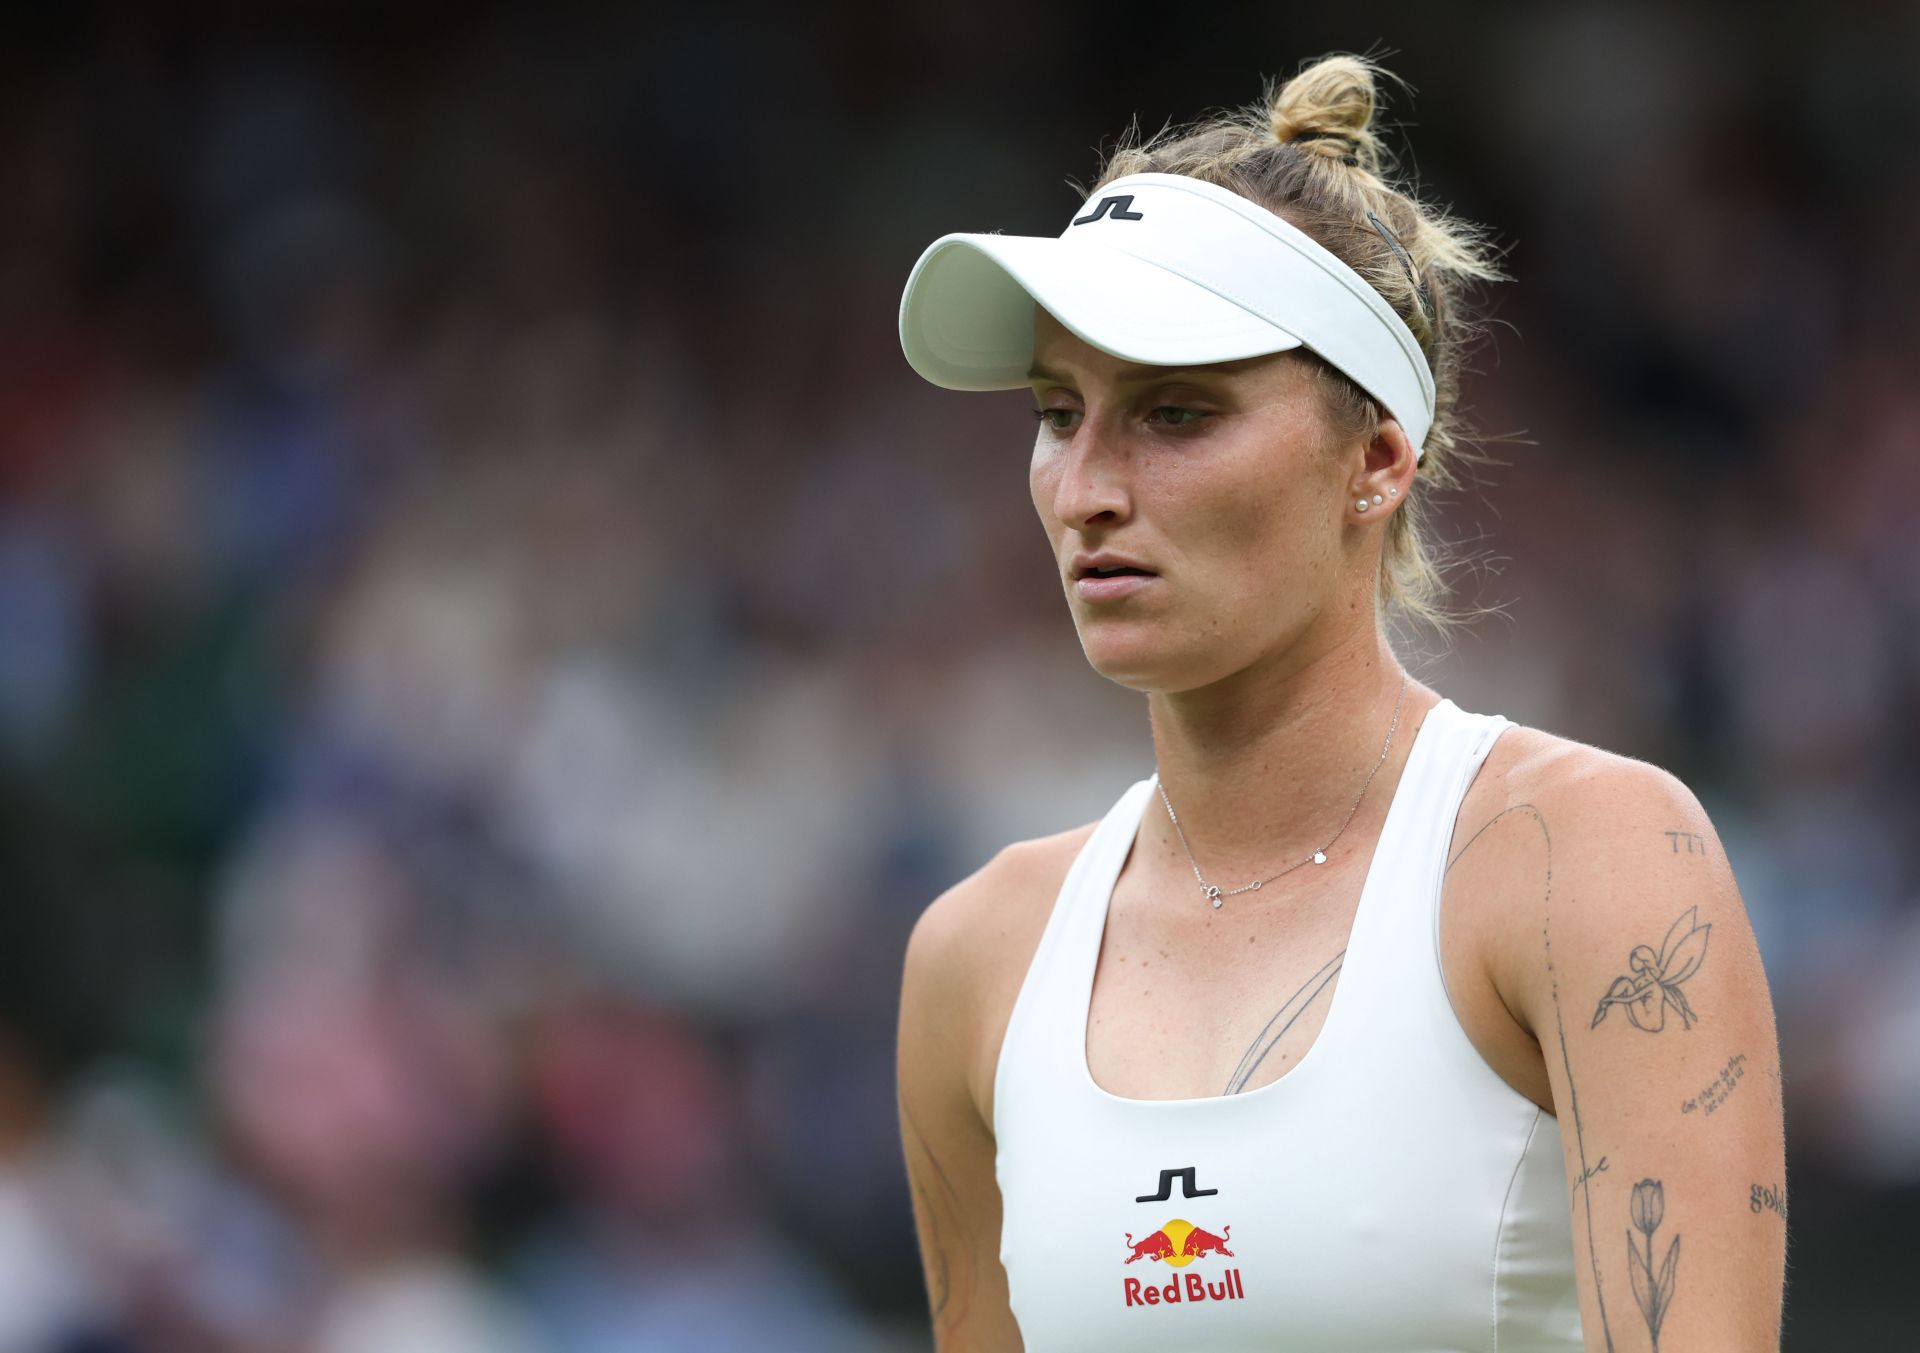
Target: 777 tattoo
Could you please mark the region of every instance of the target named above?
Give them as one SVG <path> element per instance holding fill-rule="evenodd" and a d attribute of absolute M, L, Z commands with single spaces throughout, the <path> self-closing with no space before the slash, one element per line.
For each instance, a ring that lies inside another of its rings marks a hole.
<path fill-rule="evenodd" d="M 1597 1028 L 1614 1005 L 1625 1005 L 1627 1017 L 1634 1027 L 1649 1032 L 1659 1032 L 1664 1026 L 1668 1006 L 1679 1013 L 1684 1028 L 1691 1028 L 1697 1017 L 1680 986 L 1701 967 L 1712 925 L 1697 924 L 1697 906 L 1684 913 L 1670 928 L 1658 953 L 1645 944 L 1634 947 L 1627 961 L 1630 975 L 1616 978 L 1596 1009 L 1590 1028 Z"/>

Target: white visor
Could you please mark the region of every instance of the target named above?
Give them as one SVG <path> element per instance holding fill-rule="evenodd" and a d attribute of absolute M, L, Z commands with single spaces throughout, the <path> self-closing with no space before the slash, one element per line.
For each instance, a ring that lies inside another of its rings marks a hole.
<path fill-rule="evenodd" d="M 1026 387 L 1033 358 L 1033 306 L 1037 303 L 1082 340 L 1122 360 L 1148 365 L 1195 366 L 1306 347 L 1352 379 L 1400 422 L 1417 451 L 1422 450 L 1435 411 L 1433 376 L 1416 340 L 1401 318 L 1363 278 L 1292 224 L 1234 192 L 1189 176 L 1142 172 L 1099 188 L 1059 237 L 947 234 L 925 249 L 908 279 L 899 314 L 902 346 L 912 367 L 933 384 L 956 390 L 994 390 Z"/>

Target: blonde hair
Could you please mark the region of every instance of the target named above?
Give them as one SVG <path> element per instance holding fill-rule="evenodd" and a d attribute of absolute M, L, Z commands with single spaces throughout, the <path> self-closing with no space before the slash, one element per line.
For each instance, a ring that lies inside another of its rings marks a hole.
<path fill-rule="evenodd" d="M 1109 154 L 1089 195 L 1114 179 L 1141 172 L 1179 173 L 1227 188 L 1279 214 L 1341 259 L 1367 280 L 1407 323 L 1431 366 L 1436 384 L 1435 415 L 1415 480 L 1437 490 L 1456 486 L 1458 465 L 1469 456 L 1457 403 L 1463 356 L 1478 332 L 1464 304 L 1471 284 L 1502 278 L 1482 230 L 1423 204 L 1389 180 L 1394 162 L 1373 128 L 1381 78 L 1394 78 L 1367 58 L 1335 54 L 1308 64 L 1276 90 L 1271 81 L 1261 103 L 1137 142 L 1131 130 Z M 1442 628 L 1452 620 L 1439 606 L 1445 591 L 1438 548 L 1427 520 L 1427 495 L 1410 495 L 1388 522 L 1377 595 L 1382 606 Z M 1345 439 L 1372 434 L 1382 414 L 1377 402 L 1326 362 L 1301 349 L 1322 381 L 1329 418 Z"/>

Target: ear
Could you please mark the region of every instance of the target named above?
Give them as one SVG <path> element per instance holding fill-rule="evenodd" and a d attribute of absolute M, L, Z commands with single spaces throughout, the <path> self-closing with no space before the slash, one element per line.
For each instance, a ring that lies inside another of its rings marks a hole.
<path fill-rule="evenodd" d="M 1379 520 L 1393 513 L 1407 498 L 1417 465 L 1416 450 L 1401 424 L 1389 415 L 1380 420 L 1376 433 L 1361 449 L 1358 472 L 1350 482 L 1346 512 L 1350 520 L 1364 522 Z"/>

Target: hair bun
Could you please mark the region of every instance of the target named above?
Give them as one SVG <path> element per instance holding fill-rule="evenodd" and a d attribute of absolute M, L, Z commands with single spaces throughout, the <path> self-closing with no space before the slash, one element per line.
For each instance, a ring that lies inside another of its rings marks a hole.
<path fill-rule="evenodd" d="M 1343 55 L 1327 57 L 1307 66 L 1269 97 L 1269 113 L 1274 140 L 1298 146 L 1301 150 L 1361 168 L 1371 174 L 1378 174 L 1383 158 L 1382 147 L 1371 126 L 1377 103 L 1376 87 L 1379 68 L 1363 58 Z"/>

